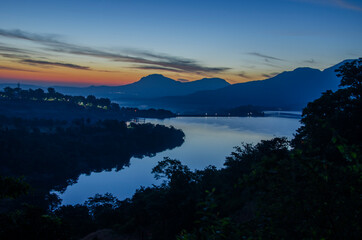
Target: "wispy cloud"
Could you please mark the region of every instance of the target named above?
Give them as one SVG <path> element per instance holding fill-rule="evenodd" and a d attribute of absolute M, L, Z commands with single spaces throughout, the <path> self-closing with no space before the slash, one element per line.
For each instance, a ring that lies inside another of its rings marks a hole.
<path fill-rule="evenodd" d="M 270 60 L 284 61 L 286 61 L 280 58 L 275 57 L 263 54 L 256 52 L 250 52 L 247 54 L 254 56 L 262 58 L 267 62 Z"/>
<path fill-rule="evenodd" d="M 264 65 L 275 69 L 276 68 L 280 68 L 278 69 L 283 68 L 281 66 L 267 62 L 263 62 L 262 64 Z"/>
<path fill-rule="evenodd" d="M 36 66 L 42 66 L 40 67 L 48 66 L 46 67 L 53 66 L 67 67 L 70 68 L 84 70 L 88 70 L 102 72 L 118 72 L 120 71 L 115 71 L 96 69 L 92 69 L 92 68 L 71 63 L 65 63 L 54 61 L 49 60 L 48 56 L 49 57 L 51 58 L 51 56 L 46 55 L 47 57 L 44 56 L 44 53 L 40 52 L 27 50 L 19 48 L 13 47 L 8 46 L 2 43 L 0 43 L 0 56 L 11 59 L 19 63 Z M 44 59 L 46 60 L 35 60 L 31 58 Z"/>
<path fill-rule="evenodd" d="M 220 67 L 207 67 L 200 64 L 196 60 L 191 59 L 163 54 L 155 53 L 149 51 L 137 49 L 127 49 L 123 52 L 129 54 L 134 57 L 132 57 L 131 61 L 136 61 L 137 63 L 150 64 L 159 65 L 159 66 L 171 68 L 171 70 L 176 69 L 180 70 L 180 72 L 193 72 L 198 73 L 202 72 L 209 73 L 217 73 L 226 71 L 231 69 L 230 68 Z"/>
<path fill-rule="evenodd" d="M 176 62 L 186 64 L 191 64 L 195 63 L 195 61 L 190 59 L 180 57 L 172 56 L 165 54 L 161 54 L 155 53 L 148 51 L 140 49 L 124 49 L 123 51 L 124 53 L 139 57 L 143 58 L 147 58 L 161 60 L 169 62 Z"/>
<path fill-rule="evenodd" d="M 238 74 L 236 75 L 238 76 L 246 79 L 250 79 L 252 78 L 248 75 L 247 75 L 245 71 L 243 71 Z"/>
<path fill-rule="evenodd" d="M 362 5 L 360 2 L 359 4 L 355 3 L 351 3 L 351 1 L 343 0 L 294 0 L 292 1 L 305 2 L 315 4 L 331 6 L 336 7 L 343 9 L 345 9 L 362 12 Z"/>
<path fill-rule="evenodd" d="M 23 31 L 18 29 L 12 30 L 8 30 L 0 29 L 0 35 L 5 37 L 14 38 L 20 39 L 33 41 L 45 43 L 56 43 L 60 41 L 56 40 L 61 37 L 59 35 L 51 34 L 36 34 Z"/>
<path fill-rule="evenodd" d="M 45 61 L 28 59 L 24 59 L 19 62 L 30 65 L 53 66 L 54 66 L 70 68 L 74 69 L 85 70 L 91 70 L 89 67 L 77 65 L 75 64 L 66 63 L 56 62 Z"/>
<path fill-rule="evenodd" d="M 18 59 L 28 58 L 31 56 L 27 55 L 19 54 L 3 53 L 0 52 L 0 56 L 5 57 L 3 58 Z"/>
<path fill-rule="evenodd" d="M 0 65 L 0 69 L 3 70 L 18 71 L 32 72 L 36 72 L 38 71 L 24 69 L 11 67 L 3 66 Z"/>
<path fill-rule="evenodd" d="M 333 0 L 334 4 L 342 8 L 348 9 L 356 11 L 362 12 L 362 7 L 361 2 L 359 5 L 353 4 L 347 1 L 337 0 Z"/>
<path fill-rule="evenodd" d="M 0 36 L 11 38 L 21 39 L 31 41 L 42 45 L 49 51 L 65 53 L 77 55 L 89 56 L 107 59 L 111 61 L 128 63 L 143 64 L 138 68 L 143 69 L 144 65 L 149 65 L 154 68 L 157 67 L 167 71 L 173 71 L 195 73 L 220 73 L 231 69 L 226 67 L 210 67 L 202 65 L 195 60 L 161 54 L 153 53 L 149 51 L 129 49 L 119 53 L 111 52 L 100 49 L 92 48 L 84 46 L 81 46 L 65 42 L 60 40 L 58 35 L 46 35 L 30 33 L 20 30 L 8 30 L 0 29 Z"/>
<path fill-rule="evenodd" d="M 181 70 L 177 69 L 168 68 L 164 67 L 151 66 L 147 66 L 141 65 L 143 66 L 136 66 L 132 67 L 132 68 L 144 70 L 160 70 L 164 71 L 177 72 L 182 72 Z"/>
<path fill-rule="evenodd" d="M 1 43 L 0 44 L 0 52 L 14 53 L 27 54 L 34 53 L 34 52 L 27 50 L 19 48 L 11 47 L 5 45 Z M 1 35 L 1 29 L 0 31 L 0 37 Z"/>
<path fill-rule="evenodd" d="M 313 64 L 317 62 L 315 60 L 311 58 L 312 59 L 302 61 L 305 63 Z"/>
<path fill-rule="evenodd" d="M 270 78 L 275 76 L 279 74 L 279 72 L 275 72 L 267 74 L 262 74 L 263 77 Z"/>

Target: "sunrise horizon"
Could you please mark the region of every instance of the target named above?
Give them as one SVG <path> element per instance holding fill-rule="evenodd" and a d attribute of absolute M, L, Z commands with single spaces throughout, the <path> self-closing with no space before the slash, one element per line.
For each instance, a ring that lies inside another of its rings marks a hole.
<path fill-rule="evenodd" d="M 192 81 L 209 77 L 223 78 L 231 84 L 266 79 L 285 71 L 290 71 L 300 67 L 309 67 L 322 70 L 347 59 L 355 59 L 362 56 L 362 33 L 355 31 L 361 23 L 362 5 L 356 1 L 337 1 L 279 0 L 272 3 L 268 1 L 244 2 L 232 1 L 227 4 L 220 1 L 209 1 L 207 5 L 200 3 L 185 2 L 161 3 L 121 3 L 112 1 L 105 3 L 90 1 L 86 4 L 68 1 L 58 2 L 37 1 L 31 4 L 25 1 L 4 1 L 0 17 L 0 79 L 13 81 L 38 82 L 46 84 L 89 85 L 102 85 L 117 86 L 136 82 L 142 77 L 155 73 L 162 74 L 170 78 Z"/>
<path fill-rule="evenodd" d="M 143 78 L 153 75 L 161 75 L 165 77 L 181 83 L 192 82 L 197 81 L 202 79 L 206 79 L 219 78 L 224 80 L 230 84 L 233 85 L 233 84 L 267 80 L 267 79 L 272 78 L 284 72 L 291 72 L 299 68 L 306 68 L 302 66 L 292 69 L 288 69 L 282 72 L 269 75 L 265 74 L 257 79 L 251 79 L 243 81 L 238 82 L 234 82 L 229 80 L 222 77 L 206 76 L 200 76 L 199 78 L 191 79 L 181 79 L 183 78 L 175 79 L 170 75 L 166 73 L 152 72 L 145 75 L 136 75 L 136 80 L 131 80 L 127 79 L 122 81 L 120 79 L 113 81 L 108 82 L 100 81 L 95 81 L 93 82 L 87 81 L 89 79 L 85 79 L 86 81 L 78 81 L 79 77 L 74 80 L 67 81 L 63 79 L 50 79 L 45 77 L 44 79 L 21 78 L 1 77 L 0 75 L 0 84 L 5 85 L 9 84 L 14 85 L 32 85 L 42 87 L 55 87 L 59 86 L 80 87 L 103 86 L 109 86 L 111 87 L 122 86 L 138 82 Z M 351 61 L 355 59 L 344 59 L 336 63 L 323 69 L 316 69 L 324 72 L 324 70 L 340 64 L 341 63 L 347 61 Z M 305 67 L 308 68 L 314 68 L 312 67 Z M 121 81 L 123 83 L 117 83 Z"/>

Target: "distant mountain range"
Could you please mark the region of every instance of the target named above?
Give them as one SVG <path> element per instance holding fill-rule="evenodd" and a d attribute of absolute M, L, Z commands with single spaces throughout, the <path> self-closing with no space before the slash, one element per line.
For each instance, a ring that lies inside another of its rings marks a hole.
<path fill-rule="evenodd" d="M 266 108 L 276 109 L 279 108 L 285 110 L 300 110 L 306 106 L 308 102 L 320 97 L 321 93 L 327 90 L 337 90 L 340 80 L 336 75 L 336 70 L 347 61 L 352 60 L 346 60 L 334 66 L 321 71 L 317 69 L 307 68 L 298 68 L 293 71 L 289 71 L 281 73 L 274 77 L 264 80 L 235 84 L 226 87 L 221 89 L 199 92 L 183 96 L 166 97 L 153 100 L 153 105 L 157 105 L 161 107 L 182 109 L 197 110 L 217 109 L 235 107 L 243 105 L 247 105 L 262 106 Z"/>
<path fill-rule="evenodd" d="M 59 92 L 70 95 L 82 95 L 84 96 L 93 95 L 97 97 L 106 97 L 112 99 L 144 99 L 157 98 L 169 96 L 178 96 L 190 94 L 200 91 L 213 90 L 222 88 L 231 85 L 223 79 L 217 78 L 204 78 L 196 81 L 184 82 L 177 81 L 159 74 L 153 74 L 142 78 L 138 81 L 131 84 L 119 86 L 97 86 L 81 87 L 59 86 L 52 86 Z M 25 89 L 32 88 L 39 88 L 46 89 L 46 87 L 38 87 L 34 85 L 21 84 L 21 88 Z M 7 84 L 0 84 L 0 87 L 10 86 L 12 87 L 16 87 L 17 83 Z"/>
<path fill-rule="evenodd" d="M 335 70 L 346 62 L 351 60 L 346 60 L 338 64 L 322 71 L 311 68 L 298 68 L 292 71 L 288 71 L 281 73 L 274 77 L 264 80 L 235 84 L 232 85 L 220 78 L 205 78 L 200 80 L 188 82 L 182 82 L 171 79 L 159 74 L 153 74 L 142 78 L 138 81 L 131 84 L 120 86 L 106 86 L 72 87 L 56 86 L 53 88 L 62 93 L 72 95 L 94 95 L 97 97 L 107 97 L 133 107 L 138 107 L 142 106 L 147 107 L 166 108 L 171 110 L 185 112 L 215 110 L 224 109 L 248 105 L 261 106 L 267 109 L 300 110 L 309 102 L 319 97 L 321 93 L 329 89 L 336 90 L 341 80 L 336 75 Z"/>
<path fill-rule="evenodd" d="M 92 86 L 83 88 L 75 87 L 67 87 L 55 86 L 56 90 L 65 94 L 76 95 L 94 95 L 98 97 L 107 97 L 112 99 L 125 100 L 144 99 L 157 98 L 169 96 L 178 96 L 190 94 L 200 91 L 219 89 L 231 85 L 223 79 L 217 78 L 206 78 L 190 82 L 182 82 L 171 79 L 159 74 L 153 74 L 142 78 L 138 81 L 131 84 L 120 86 Z"/>

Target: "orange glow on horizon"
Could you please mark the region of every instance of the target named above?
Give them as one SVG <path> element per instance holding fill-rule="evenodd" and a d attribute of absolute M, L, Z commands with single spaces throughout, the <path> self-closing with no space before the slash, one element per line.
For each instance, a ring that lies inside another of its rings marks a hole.
<path fill-rule="evenodd" d="M 22 80 L 37 81 L 47 83 L 60 83 L 72 85 L 80 84 L 83 85 L 123 85 L 131 83 L 135 81 L 134 79 L 142 75 L 142 73 L 128 72 L 105 72 L 93 70 L 65 69 L 60 67 L 56 68 L 43 69 L 39 70 L 39 68 L 22 68 L 14 64 L 8 69 L 0 69 L 0 78 L 4 79 L 17 80 Z M 19 69 L 24 69 L 24 71 L 10 69 L 10 68 Z"/>
<path fill-rule="evenodd" d="M 9 62 L 5 62 L 7 67 L 0 68 L 0 78 L 23 82 L 24 83 L 33 81 L 42 82 L 49 84 L 81 85 L 85 86 L 90 85 L 103 85 L 116 86 L 128 84 L 135 82 L 141 79 L 143 77 L 156 72 L 147 70 L 137 70 L 126 67 L 120 70 L 113 71 L 89 70 L 76 69 L 60 67 L 54 67 L 42 68 L 35 66 L 26 66 L 25 68 L 23 64 Z M 255 80 L 260 80 L 261 78 L 256 77 L 252 79 L 244 79 L 239 77 L 232 73 L 216 74 L 216 76 L 208 76 L 190 73 L 173 73 L 167 72 L 160 70 L 162 71 L 157 72 L 175 80 L 182 79 L 187 79 L 192 81 L 208 77 L 217 77 L 222 78 L 232 84 L 245 82 Z"/>
<path fill-rule="evenodd" d="M 82 70 L 69 70 L 62 72 L 30 72 L 22 71 L 4 70 L 0 70 L 0 79 L 19 80 L 37 81 L 47 83 L 57 83 L 73 85 L 103 85 L 116 86 L 129 84 L 135 82 L 148 75 L 155 72 L 140 72 L 142 71 L 134 72 L 113 73 L 107 72 L 86 71 Z M 261 78 L 249 79 L 243 79 L 230 74 L 231 75 L 217 76 L 224 79 L 231 84 L 240 83 L 257 80 L 262 80 Z M 188 78 L 191 81 L 198 80 L 204 78 L 205 76 L 196 75 L 192 75 Z M 165 73 L 165 76 L 175 80 L 179 79 L 178 75 L 174 75 Z"/>

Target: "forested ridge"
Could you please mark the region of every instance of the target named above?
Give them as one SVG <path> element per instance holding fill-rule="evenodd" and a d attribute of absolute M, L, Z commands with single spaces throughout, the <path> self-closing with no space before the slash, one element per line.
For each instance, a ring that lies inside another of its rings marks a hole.
<path fill-rule="evenodd" d="M 5 87 L 4 91 L 0 91 L 0 111 L 3 115 L 17 117 L 55 119 L 70 120 L 78 118 L 105 119 L 116 119 L 125 121 L 140 117 L 143 118 L 158 118 L 162 119 L 177 116 L 170 111 L 162 109 L 142 109 L 125 107 L 121 107 L 118 103 L 112 102 L 107 98 L 97 98 L 93 95 L 83 96 L 71 96 L 56 92 L 54 88 L 48 88 L 46 93 L 43 89 L 30 89 L 26 90 L 22 89 L 18 86 L 17 88 Z"/>
<path fill-rule="evenodd" d="M 28 205 L 18 210 L 16 214 L 10 212 L 1 216 L 2 227 L 0 236 L 10 234 L 19 238 L 26 236 L 37 236 L 33 239 L 79 239 L 99 229 L 112 229 L 119 239 L 175 239 L 179 240 L 260 239 L 359 239 L 361 235 L 361 194 L 362 108 L 362 59 L 345 63 L 337 72 L 342 78 L 339 90 L 326 92 L 318 99 L 308 104 L 303 111 L 302 124 L 291 142 L 284 138 L 276 138 L 253 145 L 247 144 L 238 147 L 228 156 L 222 169 L 210 166 L 202 170 L 192 171 L 178 160 L 166 158 L 153 168 L 154 177 L 166 180 L 163 185 L 138 189 L 131 199 L 119 200 L 109 194 L 95 196 L 81 205 L 59 207 L 54 210 L 33 207 Z M 13 187 L 0 195 L 5 199 L 13 197 L 26 191 L 26 187 L 18 180 L 2 178 L 0 184 L 7 180 Z"/>
<path fill-rule="evenodd" d="M 88 174 L 112 169 L 121 170 L 124 166 L 128 166 L 131 157 L 151 156 L 159 152 L 182 145 L 184 138 L 184 133 L 174 128 L 160 125 L 128 123 L 112 120 L 98 121 L 94 123 L 90 120 L 76 119 L 71 122 L 37 119 L 8 118 L 0 115 L 0 176 L 7 176 L 1 178 L 2 198 L 12 196 L 12 192 L 20 197 L 12 201 L 8 199 L 0 201 L 0 213 L 2 217 L 7 216 L 13 210 L 24 204 L 31 205 L 44 209 L 53 208 L 61 202 L 56 195 L 49 193 L 53 190 L 64 191 L 67 186 L 76 182 L 80 174 Z M 3 230 L 12 225 L 11 222 L 5 222 Z M 16 188 L 23 194 L 27 188 L 28 194 L 22 195 L 17 193 Z M 17 187 L 20 182 L 27 183 Z"/>

